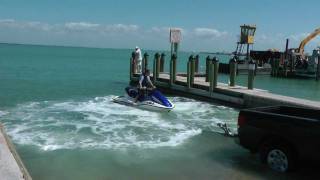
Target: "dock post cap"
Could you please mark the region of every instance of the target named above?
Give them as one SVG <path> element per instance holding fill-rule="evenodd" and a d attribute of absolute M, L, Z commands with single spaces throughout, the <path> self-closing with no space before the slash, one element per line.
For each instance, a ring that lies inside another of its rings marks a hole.
<path fill-rule="evenodd" d="M 167 56 L 163 53 L 161 53 L 161 56 Z"/>
<path fill-rule="evenodd" d="M 235 56 L 231 58 L 229 62 L 232 63 L 238 62 L 237 61 L 237 60 L 236 56 Z"/>
<path fill-rule="evenodd" d="M 253 61 L 252 58 L 249 62 L 249 68 L 248 66 L 249 70 L 255 70 L 255 61 Z"/>
<path fill-rule="evenodd" d="M 189 56 L 189 61 L 194 59 L 194 56 L 192 55 Z"/>
<path fill-rule="evenodd" d="M 174 53 L 173 55 L 172 53 L 172 57 L 171 55 L 172 59 L 177 59 L 177 55 Z"/>
<path fill-rule="evenodd" d="M 194 57 L 197 59 L 199 59 L 199 55 L 198 54 Z"/>
<path fill-rule="evenodd" d="M 208 55 L 206 58 L 206 60 L 210 61 L 208 60 L 210 60 L 210 56 Z"/>
<path fill-rule="evenodd" d="M 255 64 L 255 62 L 252 58 L 249 62 L 249 64 Z"/>
<path fill-rule="evenodd" d="M 159 58 L 160 56 L 161 55 L 157 52 L 155 55 L 155 58 Z"/>
<path fill-rule="evenodd" d="M 144 54 L 144 57 L 148 57 L 149 55 L 146 51 Z"/>
<path fill-rule="evenodd" d="M 219 62 L 219 59 L 217 57 L 213 57 L 212 60 L 214 62 Z"/>

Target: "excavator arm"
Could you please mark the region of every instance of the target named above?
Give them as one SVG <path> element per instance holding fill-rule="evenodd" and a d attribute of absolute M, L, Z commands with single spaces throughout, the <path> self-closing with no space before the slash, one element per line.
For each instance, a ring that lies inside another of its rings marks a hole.
<path fill-rule="evenodd" d="M 304 48 L 307 43 L 318 35 L 320 34 L 320 28 L 317 29 L 306 37 L 306 38 L 302 40 L 300 44 L 298 49 L 296 49 L 296 52 L 300 54 L 302 56 L 304 56 Z"/>

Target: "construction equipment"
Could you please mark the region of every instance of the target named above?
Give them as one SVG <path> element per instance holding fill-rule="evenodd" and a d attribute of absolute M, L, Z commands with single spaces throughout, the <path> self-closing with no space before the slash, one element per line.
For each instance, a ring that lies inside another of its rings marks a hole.
<path fill-rule="evenodd" d="M 299 46 L 299 48 L 295 49 L 295 54 L 296 52 L 298 56 L 299 54 L 303 59 L 304 57 L 304 48 L 306 44 L 318 35 L 320 34 L 320 28 L 317 29 L 306 37 L 306 38 L 302 40 Z"/>
<path fill-rule="evenodd" d="M 256 29 L 256 26 L 254 25 L 247 25 L 243 24 L 245 25 L 240 26 L 241 30 L 240 38 L 238 42 L 237 43 L 236 51 L 232 54 L 234 54 L 238 56 L 242 55 L 243 49 L 244 47 L 245 49 L 245 44 L 247 47 L 247 52 L 245 53 L 246 55 L 247 61 L 249 61 L 249 57 L 250 45 L 253 45 L 254 43 L 254 37 Z"/>

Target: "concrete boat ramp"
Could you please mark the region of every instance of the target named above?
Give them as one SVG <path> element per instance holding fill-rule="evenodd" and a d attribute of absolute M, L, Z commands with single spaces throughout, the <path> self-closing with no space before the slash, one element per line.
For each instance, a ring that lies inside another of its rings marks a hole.
<path fill-rule="evenodd" d="M 0 123 L 0 179 L 3 180 L 30 180 L 32 179 L 27 170 L 23 164 L 19 156 L 9 138 L 6 134 L 2 125 Z"/>

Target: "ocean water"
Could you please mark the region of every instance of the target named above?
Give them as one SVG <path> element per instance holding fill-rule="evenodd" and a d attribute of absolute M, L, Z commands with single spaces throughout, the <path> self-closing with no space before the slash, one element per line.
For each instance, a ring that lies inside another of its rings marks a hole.
<path fill-rule="evenodd" d="M 216 124 L 220 122 L 226 122 L 230 127 L 232 131 L 236 131 L 236 123 L 239 110 L 217 104 L 212 104 L 176 96 L 169 97 L 177 107 L 170 113 L 151 112 L 113 103 L 111 100 L 113 96 L 122 95 L 129 82 L 129 57 L 132 50 L 42 46 L 0 44 L 0 122 L 4 124 L 6 130 L 16 146 L 18 151 L 33 179 L 186 179 L 197 179 L 228 178 L 241 177 L 245 179 L 250 178 L 274 177 L 273 172 L 269 172 L 244 150 L 234 143 L 232 138 L 224 137 Z M 320 100 L 319 84 L 312 80 L 303 81 L 299 80 L 276 79 L 266 76 L 256 78 L 256 86 L 278 93 L 311 99 Z M 185 71 L 185 63 L 190 53 L 182 52 L 179 55 L 179 71 Z M 239 84 L 246 84 L 246 77 L 237 78 Z M 226 83 L 229 76 L 221 75 L 219 80 Z M 219 61 L 227 62 L 229 57 L 221 56 Z M 148 51 L 151 60 L 155 51 Z M 201 62 L 200 70 L 204 70 L 204 62 Z M 242 161 L 248 161 L 247 165 L 242 166 Z M 260 173 L 261 169 L 268 174 Z"/>

